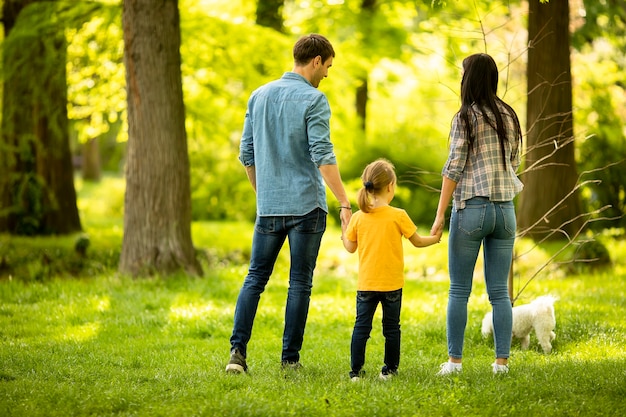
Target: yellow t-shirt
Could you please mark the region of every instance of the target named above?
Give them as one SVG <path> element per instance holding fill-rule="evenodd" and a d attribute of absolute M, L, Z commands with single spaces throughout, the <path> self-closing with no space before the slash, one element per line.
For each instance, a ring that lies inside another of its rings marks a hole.
<path fill-rule="evenodd" d="M 374 208 L 370 213 L 358 211 L 353 214 L 346 231 L 346 236 L 349 240 L 357 242 L 359 259 L 358 290 L 365 291 L 393 291 L 404 287 L 404 264 L 402 236 L 409 238 L 417 231 L 417 227 L 409 217 L 405 210 L 389 206 Z"/>

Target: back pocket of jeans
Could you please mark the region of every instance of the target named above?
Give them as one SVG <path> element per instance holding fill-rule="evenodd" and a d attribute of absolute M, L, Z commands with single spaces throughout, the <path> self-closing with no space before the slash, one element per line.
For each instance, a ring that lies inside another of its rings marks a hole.
<path fill-rule="evenodd" d="M 465 208 L 458 211 L 459 220 L 458 225 L 459 230 L 469 235 L 482 231 L 486 210 L 486 205 L 482 204 L 480 205 L 466 205 Z"/>
<path fill-rule="evenodd" d="M 516 231 L 516 217 L 515 210 L 514 206 L 512 202 L 497 205 L 501 211 L 503 218 L 504 224 L 504 228 L 509 235 L 509 237 L 515 237 Z"/>
<path fill-rule="evenodd" d="M 294 218 L 294 220 L 298 219 L 293 227 L 300 233 L 321 233 L 325 231 L 326 227 L 326 214 L 322 209 L 317 208 L 311 212 L 299 218 Z"/>

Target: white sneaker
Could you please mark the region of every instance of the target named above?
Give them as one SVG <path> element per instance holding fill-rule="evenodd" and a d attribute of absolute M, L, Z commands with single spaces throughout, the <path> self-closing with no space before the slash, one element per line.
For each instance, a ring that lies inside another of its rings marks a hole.
<path fill-rule="evenodd" d="M 509 368 L 508 365 L 501 365 L 494 362 L 492 365 L 492 369 L 494 374 L 504 374 L 509 372 Z"/>
<path fill-rule="evenodd" d="M 395 373 L 384 373 L 382 371 L 379 375 L 379 379 L 382 381 L 386 381 L 390 380 L 395 376 L 393 375 L 398 375 Z"/>
<path fill-rule="evenodd" d="M 440 365 L 440 370 L 437 374 L 437 375 L 442 376 L 460 372 L 462 371 L 462 364 L 460 363 L 454 363 L 449 361 L 444 363 Z"/>

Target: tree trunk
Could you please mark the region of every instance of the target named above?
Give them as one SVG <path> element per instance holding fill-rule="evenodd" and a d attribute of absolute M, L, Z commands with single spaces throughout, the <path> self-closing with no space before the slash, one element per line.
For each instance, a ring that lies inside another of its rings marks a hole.
<path fill-rule="evenodd" d="M 256 20 L 256 24 L 273 29 L 282 33 L 284 30 L 282 10 L 284 6 L 284 0 L 257 0 Z"/>
<path fill-rule="evenodd" d="M 87 140 L 82 146 L 82 163 L 81 167 L 82 171 L 83 180 L 98 182 L 101 178 L 101 167 L 99 143 L 99 139 L 98 137 Z"/>
<path fill-rule="evenodd" d="M 357 76 L 358 82 L 355 93 L 355 109 L 360 121 L 360 127 L 363 133 L 366 133 L 367 121 L 367 107 L 369 99 L 368 78 L 369 74 L 365 68 L 364 73 Z M 377 3 L 376 0 L 362 0 L 359 20 L 359 30 L 361 33 L 363 48 L 370 42 L 372 21 L 375 15 Z"/>
<path fill-rule="evenodd" d="M 49 25 L 39 25 L 39 31 L 29 30 L 29 21 L 17 19 L 26 6 L 36 7 L 40 0 L 5 0 L 3 4 L 3 21 L 5 32 L 3 47 L 3 67 L 5 76 L 2 101 L 2 137 L 0 144 L 0 232 L 24 235 L 66 234 L 81 231 L 81 226 L 76 201 L 68 125 L 67 106 L 66 57 L 66 42 L 63 27 L 56 26 L 54 22 Z"/>
<path fill-rule="evenodd" d="M 196 259 L 191 236 L 191 207 L 189 161 L 185 125 L 185 116 L 182 92 L 180 46 L 180 22 L 177 0 L 123 0 L 123 21 L 128 109 L 129 137 L 127 151 L 124 233 L 119 271 L 134 275 L 156 273 L 167 273 L 182 269 L 192 274 L 202 274 L 201 268 Z"/>
<path fill-rule="evenodd" d="M 527 150 L 525 161 L 525 171 L 521 178 L 525 185 L 520 197 L 518 212 L 519 230 L 529 229 L 530 236 L 538 241 L 557 229 L 562 231 L 554 234 L 550 238 L 563 238 L 563 231 L 571 237 L 581 228 L 582 220 L 571 221 L 581 214 L 581 204 L 578 192 L 573 192 L 578 179 L 574 150 L 572 107 L 572 91 L 570 63 L 569 9 L 567 0 L 552 0 L 548 3 L 542 3 L 538 0 L 529 0 L 529 49 L 528 53 Z"/>
<path fill-rule="evenodd" d="M 357 87 L 356 92 L 356 112 L 359 117 L 360 121 L 360 126 L 363 132 L 365 132 L 366 128 L 367 113 L 368 93 L 368 82 L 367 78 L 360 79 L 360 83 Z"/>

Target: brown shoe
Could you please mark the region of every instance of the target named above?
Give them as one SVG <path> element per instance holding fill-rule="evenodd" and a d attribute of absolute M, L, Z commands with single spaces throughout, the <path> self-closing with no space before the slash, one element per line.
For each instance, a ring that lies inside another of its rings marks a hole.
<path fill-rule="evenodd" d="M 239 349 L 235 348 L 231 352 L 230 360 L 225 369 L 227 373 L 239 374 L 242 373 L 247 372 L 247 365 L 244 356 L 240 353 Z"/>

